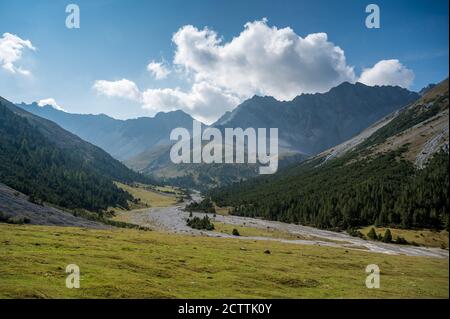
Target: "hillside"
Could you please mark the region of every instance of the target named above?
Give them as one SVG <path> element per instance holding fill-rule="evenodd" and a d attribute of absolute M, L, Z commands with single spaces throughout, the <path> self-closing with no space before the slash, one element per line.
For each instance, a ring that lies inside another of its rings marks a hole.
<path fill-rule="evenodd" d="M 165 113 L 159 113 L 154 117 L 143 117 L 135 119 L 123 120 L 118 120 L 102 114 L 97 115 L 87 114 L 73 114 L 58 110 L 49 105 L 41 107 L 36 103 L 28 104 L 17 104 L 21 108 L 29 112 L 56 123 L 66 130 L 95 145 L 103 149 L 117 159 L 124 161 L 134 157 L 147 150 L 162 145 L 166 145 L 170 143 L 169 137 L 172 129 L 178 127 L 184 127 L 188 129 L 192 127 L 192 117 L 182 111 L 177 111 Z"/>
<path fill-rule="evenodd" d="M 325 93 L 305 94 L 298 96 L 291 101 L 278 101 L 271 97 L 262 97 L 256 96 L 244 102 L 232 111 L 227 113 L 212 125 L 219 128 L 230 127 L 277 127 L 279 131 L 279 145 L 284 148 L 294 150 L 303 154 L 314 155 L 330 147 L 338 144 L 354 136 L 376 121 L 418 98 L 418 94 L 399 87 L 387 86 L 376 86 L 372 87 L 359 83 L 352 84 L 345 82 Z"/>
<path fill-rule="evenodd" d="M 4 222 L 18 224 L 22 223 L 25 224 L 41 225 L 66 226 L 96 228 L 107 228 L 108 226 L 99 222 L 88 220 L 84 218 L 76 216 L 63 210 L 48 206 L 40 205 L 30 202 L 29 197 L 1 183 L 0 184 L 0 222 Z"/>
<path fill-rule="evenodd" d="M 13 188 L 30 196 L 30 200 L 38 202 L 43 201 L 67 208 L 83 208 L 96 211 L 103 210 L 110 206 L 121 206 L 126 207 L 131 195 L 119 189 L 113 184 L 113 180 L 125 182 L 140 181 L 150 183 L 149 179 L 132 171 L 99 148 L 86 142 L 61 128 L 54 123 L 25 111 L 4 99 L 0 97 L 0 181 Z"/>
<path fill-rule="evenodd" d="M 409 228 L 413 227 L 448 228 L 448 217 L 449 203 L 447 191 L 449 183 L 448 174 L 448 79 L 426 93 L 414 103 L 374 124 L 357 137 L 301 164 L 282 171 L 274 176 L 261 178 L 212 191 L 211 196 L 221 206 L 232 206 L 234 214 L 248 216 L 260 216 L 265 218 L 298 223 L 325 228 L 343 229 L 374 224 Z M 426 159 L 418 163 L 417 158 L 422 159 L 426 154 Z"/>
<path fill-rule="evenodd" d="M 384 118 L 370 126 L 355 137 L 339 145 L 333 147 L 317 155 L 317 158 L 325 158 L 324 162 L 336 157 L 340 157 L 354 150 L 358 147 L 362 148 L 366 148 L 366 153 L 377 154 L 398 149 L 405 145 L 408 145 L 408 150 L 405 154 L 408 160 L 413 162 L 420 167 L 435 153 L 448 145 L 448 111 L 448 79 L 437 85 L 429 85 L 424 91 L 424 95 L 414 102 L 397 111 L 390 114 Z"/>

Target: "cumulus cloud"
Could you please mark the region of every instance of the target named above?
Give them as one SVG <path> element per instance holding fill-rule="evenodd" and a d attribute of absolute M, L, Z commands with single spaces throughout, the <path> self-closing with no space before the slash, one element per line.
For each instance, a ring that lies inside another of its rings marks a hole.
<path fill-rule="evenodd" d="M 151 61 L 147 66 L 147 70 L 156 78 L 154 79 L 160 80 L 166 78 L 170 73 L 170 71 L 167 66 L 165 62 L 159 62 Z"/>
<path fill-rule="evenodd" d="M 53 98 L 45 98 L 47 99 L 42 99 L 38 101 L 38 106 L 42 107 L 45 106 L 49 105 L 56 109 L 61 111 L 65 111 L 65 109 L 59 105 L 57 103 L 55 99 Z"/>
<path fill-rule="evenodd" d="M 344 81 L 354 82 L 356 78 L 353 67 L 347 65 L 344 51 L 329 41 L 325 33 L 310 34 L 304 38 L 299 36 L 290 28 L 268 27 L 266 19 L 245 24 L 244 30 L 229 42 L 224 43 L 217 33 L 207 28 L 199 29 L 190 25 L 180 28 L 173 36 L 172 40 L 176 47 L 173 63 L 177 68 L 184 70 L 194 79 L 191 90 L 183 91 L 177 88 L 149 89 L 143 92 L 142 100 L 144 108 L 154 112 L 164 110 L 183 109 L 201 120 L 210 123 L 227 111 L 232 109 L 245 99 L 257 94 L 262 95 L 270 95 L 281 100 L 289 100 L 302 93 L 323 92 Z M 152 68 L 157 69 L 160 65 L 153 64 Z"/>
<path fill-rule="evenodd" d="M 225 112 L 235 107 L 241 100 L 233 94 L 216 87 L 206 82 L 194 83 L 191 90 L 185 92 L 177 88 L 173 89 L 169 88 L 159 89 L 148 89 L 143 92 L 143 107 L 153 113 L 163 110 L 167 111 L 181 109 L 191 114 L 199 120 L 209 124 L 215 120 Z"/>
<path fill-rule="evenodd" d="M 110 97 L 120 97 L 138 103 L 152 115 L 162 111 L 171 111 L 181 109 L 191 114 L 199 120 L 207 123 L 211 123 L 226 111 L 230 110 L 237 105 L 240 101 L 235 95 L 228 93 L 205 82 L 195 83 L 190 90 L 184 91 L 178 88 L 148 89 L 142 92 L 140 91 L 135 83 L 127 79 L 123 79 L 118 81 L 108 81 L 102 80 L 96 81 L 93 87 L 98 93 Z M 53 105 L 49 99 L 46 99 L 43 105 Z"/>
<path fill-rule="evenodd" d="M 389 60 L 382 60 L 375 64 L 372 68 L 368 68 L 364 69 L 359 79 L 359 82 L 372 86 L 377 85 L 397 85 L 401 87 L 408 88 L 412 85 L 415 76 L 413 71 L 407 68 L 396 59 Z"/>
<path fill-rule="evenodd" d="M 262 20 L 246 23 L 242 32 L 226 43 L 216 32 L 208 28 L 199 29 L 189 24 L 182 27 L 171 37 L 176 49 L 171 67 L 183 74 L 190 87 L 185 90 L 178 88 L 149 88 L 140 92 L 135 83 L 125 79 L 113 82 L 105 81 L 97 81 L 94 86 L 99 92 L 108 96 L 124 97 L 140 103 L 150 113 L 180 109 L 209 124 L 225 112 L 231 110 L 244 100 L 254 95 L 269 95 L 281 100 L 290 100 L 303 93 L 325 92 L 344 81 L 353 82 L 359 81 L 369 85 L 388 84 L 409 87 L 414 77 L 413 72 L 405 67 L 397 60 L 382 60 L 372 68 L 364 70 L 359 78 L 355 73 L 354 68 L 347 63 L 344 51 L 329 40 L 326 33 L 315 33 L 300 37 L 290 27 L 282 28 L 268 25 L 267 18 Z M 146 68 L 158 79 L 166 78 L 170 71 L 165 62 L 152 61 Z"/>
<path fill-rule="evenodd" d="M 18 73 L 24 75 L 29 75 L 32 73 L 28 70 L 24 69 L 20 66 L 17 66 L 15 63 L 21 59 L 24 50 L 28 49 L 33 51 L 37 50 L 36 49 L 29 40 L 24 40 L 17 36 L 9 33 L 4 33 L 0 41 L 0 66 L 4 69 L 13 74 Z"/>
<path fill-rule="evenodd" d="M 116 81 L 96 80 L 94 84 L 94 89 L 99 93 L 109 97 L 117 97 L 131 100 L 136 101 L 141 101 L 141 93 L 135 83 L 129 80 L 125 79 L 120 80 Z"/>
<path fill-rule="evenodd" d="M 303 38 L 299 36 L 289 27 L 285 28 L 269 27 L 265 18 L 264 20 L 246 23 L 243 31 L 229 42 L 225 43 L 215 32 L 206 28 L 200 30 L 193 26 L 189 25 L 180 28 L 174 35 L 172 40 L 176 46 L 174 61 L 175 64 L 193 73 L 197 81 L 207 81 L 218 87 L 229 90 L 242 97 L 248 97 L 254 94 L 269 95 L 282 100 L 289 100 L 302 93 L 323 92 L 344 81 L 354 82 L 356 78 L 352 67 L 347 65 L 345 55 L 343 50 L 329 41 L 326 33 L 317 33 L 308 35 Z"/>

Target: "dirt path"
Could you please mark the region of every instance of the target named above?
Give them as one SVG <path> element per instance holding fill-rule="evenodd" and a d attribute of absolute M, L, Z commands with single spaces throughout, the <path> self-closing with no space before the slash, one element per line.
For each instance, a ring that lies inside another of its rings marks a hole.
<path fill-rule="evenodd" d="M 295 240 L 290 240 L 281 238 L 257 237 L 238 237 L 242 240 L 256 240 L 275 241 L 289 243 L 308 245 L 316 245 L 355 249 L 362 249 L 377 253 L 394 254 L 402 254 L 412 256 L 421 256 L 447 258 L 449 254 L 447 250 L 436 248 L 430 248 L 398 245 L 369 241 L 354 237 L 342 232 L 340 233 L 318 229 L 311 227 L 266 220 L 228 215 L 218 215 L 214 218 L 209 215 L 214 221 L 239 226 L 251 227 L 265 229 L 269 228 L 296 235 L 302 238 L 314 238 L 310 240 L 301 239 Z M 188 212 L 183 211 L 185 204 L 169 207 L 144 209 L 125 213 L 128 222 L 157 229 L 164 231 L 183 234 L 230 238 L 237 238 L 231 235 L 212 231 L 203 231 L 192 229 L 186 225 L 186 220 L 189 216 Z M 194 213 L 193 216 L 204 217 L 203 213 Z"/>

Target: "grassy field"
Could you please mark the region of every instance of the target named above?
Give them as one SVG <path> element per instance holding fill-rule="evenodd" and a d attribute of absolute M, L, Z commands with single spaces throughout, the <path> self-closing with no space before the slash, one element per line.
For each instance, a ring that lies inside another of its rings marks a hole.
<path fill-rule="evenodd" d="M 158 191 L 161 192 L 175 195 L 182 196 L 184 195 L 183 191 L 176 187 L 165 185 L 167 186 L 157 186 L 153 187 Z"/>
<path fill-rule="evenodd" d="M 0 224 L 0 298 L 109 298 L 270 298 L 426 298 L 430 297 L 449 298 L 448 259 L 394 256 L 326 247 L 306 246 L 269 242 L 186 236 L 126 229 L 94 230 L 75 228 Z M 81 289 L 67 289 L 65 285 L 65 266 L 72 263 L 78 264 L 81 271 Z M 365 285 L 365 269 L 368 264 L 377 264 L 381 270 L 381 289 L 367 289 Z M 270 249 L 270 254 L 264 252 Z"/>
<path fill-rule="evenodd" d="M 293 240 L 298 239 L 303 239 L 308 240 L 315 239 L 310 236 L 308 237 L 292 234 L 288 232 L 285 232 L 271 228 L 265 229 L 253 227 L 239 226 L 213 221 L 214 227 L 215 227 L 214 231 L 228 234 L 232 234 L 233 229 L 237 229 L 240 235 L 246 237 L 259 237 L 280 238 Z"/>
<path fill-rule="evenodd" d="M 132 209 L 136 209 L 148 207 L 165 207 L 170 206 L 175 204 L 177 199 L 175 195 L 169 194 L 164 194 L 157 191 L 154 191 L 144 185 L 137 185 L 131 186 L 117 182 L 116 183 L 117 186 L 128 192 L 135 198 L 140 198 L 140 204 L 132 204 L 130 205 Z M 167 191 L 176 191 L 166 187 L 164 190 Z"/>
<path fill-rule="evenodd" d="M 214 202 L 214 207 L 216 211 L 216 214 L 221 215 L 225 215 L 225 216 L 230 214 L 231 207 L 221 207 L 217 206 Z"/>
<path fill-rule="evenodd" d="M 416 244 L 420 246 L 432 247 L 436 247 L 445 249 L 449 247 L 449 235 L 448 231 L 442 230 L 443 231 L 420 230 L 411 230 L 401 229 L 389 228 L 392 234 L 394 241 L 399 235 L 407 240 L 411 244 Z M 373 226 L 369 226 L 359 230 L 365 235 L 367 235 L 370 230 Z M 378 235 L 379 234 L 384 235 L 386 228 L 378 228 L 374 227 Z"/>

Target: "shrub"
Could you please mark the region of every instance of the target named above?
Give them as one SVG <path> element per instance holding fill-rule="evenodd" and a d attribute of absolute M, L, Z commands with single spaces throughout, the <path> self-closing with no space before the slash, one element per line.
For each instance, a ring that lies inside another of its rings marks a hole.
<path fill-rule="evenodd" d="M 187 225 L 190 227 L 194 229 L 205 230 L 214 230 L 214 226 L 207 215 L 206 214 L 203 218 L 195 217 L 192 218 L 187 220 Z"/>
<path fill-rule="evenodd" d="M 232 235 L 235 236 L 240 236 L 240 233 L 239 232 L 235 227 L 232 231 Z"/>
<path fill-rule="evenodd" d="M 27 217 L 14 217 L 8 216 L 0 212 L 0 222 L 11 224 L 28 224 L 32 221 Z"/>
<path fill-rule="evenodd" d="M 400 244 L 404 245 L 408 244 L 408 242 L 404 237 L 398 236 L 397 237 L 395 241 L 396 244 Z"/>
<path fill-rule="evenodd" d="M 372 227 L 367 235 L 368 238 L 372 240 L 378 240 L 378 236 L 375 230 L 376 229 Z"/>
<path fill-rule="evenodd" d="M 362 233 L 358 230 L 354 228 L 349 228 L 348 227 L 347 232 L 350 236 L 362 238 L 364 239 L 365 237 L 363 233 Z"/>
<path fill-rule="evenodd" d="M 392 241 L 392 235 L 390 229 L 386 229 L 385 233 L 382 239 L 383 242 L 387 243 L 391 243 Z"/>

